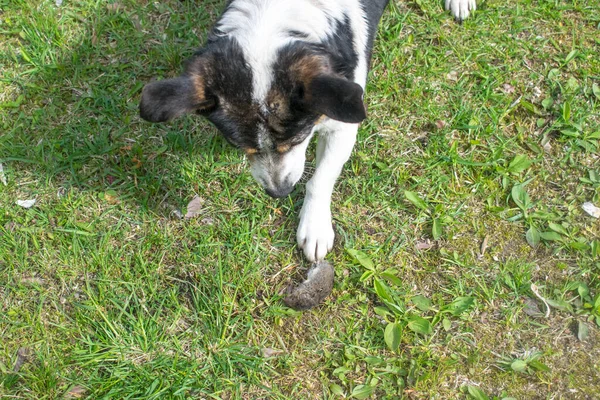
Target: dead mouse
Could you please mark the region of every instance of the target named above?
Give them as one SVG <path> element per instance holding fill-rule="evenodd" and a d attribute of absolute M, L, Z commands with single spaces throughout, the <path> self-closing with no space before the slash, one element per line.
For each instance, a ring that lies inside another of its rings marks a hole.
<path fill-rule="evenodd" d="M 287 306 L 296 310 L 307 310 L 316 306 L 324 300 L 332 291 L 334 280 L 334 269 L 331 264 L 326 261 L 318 261 L 312 265 L 307 274 L 307 279 L 296 287 L 290 285 L 286 290 L 286 296 L 283 300 Z"/>

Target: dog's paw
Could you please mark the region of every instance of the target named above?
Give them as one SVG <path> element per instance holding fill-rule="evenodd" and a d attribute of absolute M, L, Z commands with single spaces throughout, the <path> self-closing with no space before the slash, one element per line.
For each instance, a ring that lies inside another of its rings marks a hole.
<path fill-rule="evenodd" d="M 469 16 L 471 12 L 476 10 L 476 0 L 445 0 L 445 8 L 451 12 L 455 19 L 462 22 L 464 20 Z"/>
<path fill-rule="evenodd" d="M 297 241 L 298 245 L 303 251 L 306 258 L 311 262 L 322 260 L 333 247 L 335 234 L 332 227 L 331 214 L 328 202 L 321 203 L 314 201 L 308 201 L 308 198 L 304 204 L 300 213 L 300 221 L 297 233 Z"/>

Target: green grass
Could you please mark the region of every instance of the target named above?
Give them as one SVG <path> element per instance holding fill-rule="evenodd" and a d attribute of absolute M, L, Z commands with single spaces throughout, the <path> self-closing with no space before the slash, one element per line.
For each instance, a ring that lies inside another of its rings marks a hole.
<path fill-rule="evenodd" d="M 283 307 L 279 292 L 307 269 L 294 243 L 303 187 L 281 202 L 270 199 L 253 183 L 242 155 L 228 145 L 206 121 L 190 117 L 157 127 L 137 118 L 138 99 L 144 82 L 177 74 L 183 62 L 201 43 L 224 1 L 101 2 L 66 0 L 57 8 L 54 1 L 0 0 L 0 158 L 8 183 L 0 186 L 0 397 L 36 399 L 75 398 L 339 398 L 345 396 L 412 399 L 435 398 L 594 399 L 600 392 L 600 299 L 600 222 L 581 211 L 586 200 L 600 206 L 600 3 L 596 0 L 568 1 L 488 0 L 462 25 L 456 24 L 437 1 L 398 2 L 388 9 L 381 24 L 368 91 L 369 119 L 362 125 L 357 146 L 334 193 L 335 249 L 328 257 L 337 271 L 333 294 L 320 308 L 300 314 Z M 195 219 L 181 220 L 174 215 L 196 195 L 202 199 L 202 212 Z M 27 211 L 15 201 L 36 198 L 36 205 Z M 532 288 L 552 304 L 550 317 Z"/>

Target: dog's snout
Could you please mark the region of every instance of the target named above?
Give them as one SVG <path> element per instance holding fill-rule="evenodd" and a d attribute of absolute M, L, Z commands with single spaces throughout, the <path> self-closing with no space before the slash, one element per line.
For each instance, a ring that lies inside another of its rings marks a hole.
<path fill-rule="evenodd" d="M 295 186 L 300 179 L 304 170 L 305 152 L 305 146 L 301 148 L 297 146 L 295 149 L 291 149 L 285 155 L 275 154 L 264 154 L 251 160 L 251 171 L 254 178 L 263 188 L 268 195 L 274 198 L 283 198 L 288 196 L 293 190 Z"/>
<path fill-rule="evenodd" d="M 286 197 L 293 191 L 294 187 L 293 185 L 287 187 L 272 189 L 266 188 L 265 190 L 268 195 L 274 198 L 282 198 Z"/>
<path fill-rule="evenodd" d="M 283 198 L 288 196 L 293 190 L 296 182 L 289 173 L 284 179 L 279 182 L 272 185 L 263 185 L 266 193 L 270 196 L 274 198 Z"/>

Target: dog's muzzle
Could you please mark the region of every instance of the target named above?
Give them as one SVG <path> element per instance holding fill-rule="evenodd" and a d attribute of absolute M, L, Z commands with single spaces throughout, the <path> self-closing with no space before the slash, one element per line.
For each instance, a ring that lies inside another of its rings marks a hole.
<path fill-rule="evenodd" d="M 274 198 L 282 198 L 286 197 L 293 191 L 294 187 L 294 185 L 292 185 L 287 187 L 274 189 L 265 189 L 266 193 L 270 196 Z"/>

